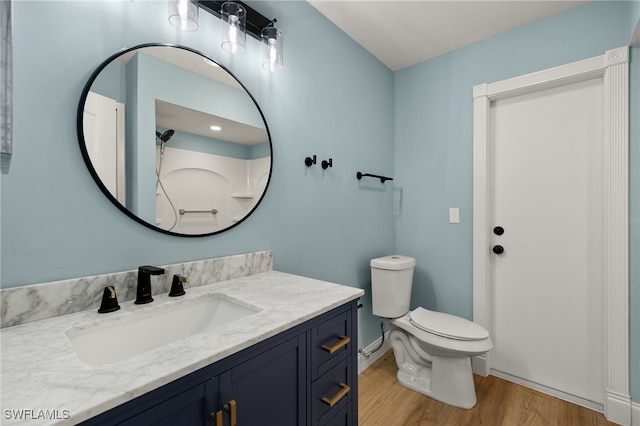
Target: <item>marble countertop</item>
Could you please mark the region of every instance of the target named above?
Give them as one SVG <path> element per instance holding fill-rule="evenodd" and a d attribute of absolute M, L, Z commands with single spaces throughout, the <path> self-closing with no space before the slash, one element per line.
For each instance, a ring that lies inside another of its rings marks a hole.
<path fill-rule="evenodd" d="M 148 305 L 136 305 L 131 302 L 121 303 L 121 310 L 108 314 L 98 314 L 95 309 L 1 329 L 1 425 L 18 425 L 75 424 L 99 414 L 299 324 L 363 295 L 364 290 L 275 271 L 270 271 L 188 289 L 184 298 L 198 298 L 213 293 L 221 293 L 258 307 L 261 311 L 207 333 L 199 333 L 181 340 L 109 365 L 94 365 L 85 363 L 78 358 L 65 332 L 72 327 L 139 310 L 153 308 L 174 300 L 165 295 L 154 295 L 154 302 Z"/>

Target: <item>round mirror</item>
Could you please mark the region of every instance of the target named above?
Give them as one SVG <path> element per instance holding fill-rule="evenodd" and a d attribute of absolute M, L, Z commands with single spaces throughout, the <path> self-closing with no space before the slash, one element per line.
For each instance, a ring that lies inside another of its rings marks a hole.
<path fill-rule="evenodd" d="M 227 69 L 198 52 L 186 47 L 162 44 L 145 44 L 119 52 L 102 63 L 92 75 L 84 88 L 78 110 L 77 124 L 81 151 L 88 168 L 103 193 L 122 211 L 144 225 L 167 234 L 186 236 L 199 236 L 215 234 L 238 225 L 254 211 L 264 196 L 270 180 L 272 164 L 270 134 L 263 114 L 253 97 Z"/>

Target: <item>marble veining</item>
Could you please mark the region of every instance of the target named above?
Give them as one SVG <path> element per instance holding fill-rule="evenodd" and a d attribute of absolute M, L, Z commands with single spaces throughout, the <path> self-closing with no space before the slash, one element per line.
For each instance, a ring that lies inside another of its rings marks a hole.
<path fill-rule="evenodd" d="M 79 359 L 65 333 L 73 327 L 100 321 L 110 315 L 117 316 L 139 311 L 149 305 L 136 305 L 131 302 L 121 303 L 122 310 L 102 316 L 93 309 L 5 328 L 0 332 L 2 347 L 2 380 L 1 407 L 5 410 L 48 410 L 59 415 L 55 420 L 20 420 L 3 418 L 3 425 L 75 424 L 85 420 L 295 326 L 363 295 L 364 290 L 270 270 L 269 271 L 192 287 L 187 290 L 188 297 L 204 297 L 212 293 L 220 293 L 261 309 L 257 313 L 227 324 L 139 354 L 108 365 L 86 364 Z M 160 293 L 152 304 L 157 308 L 176 300 Z M 266 265 L 271 263 L 259 257 L 246 263 Z M 237 273 L 238 268 L 231 265 L 224 274 Z M 225 267 L 221 267 L 215 271 L 224 271 Z"/>
<path fill-rule="evenodd" d="M 108 286 L 114 286 L 120 303 L 132 300 L 136 298 L 137 270 L 133 270 L 31 285 L 0 290 L 0 328 L 12 326 L 99 307 L 104 288 Z M 174 273 L 187 277 L 186 289 L 272 270 L 272 251 L 257 252 L 163 266 L 159 265 L 165 269 L 165 274 L 152 277 L 152 292 L 155 295 L 169 292 Z"/>

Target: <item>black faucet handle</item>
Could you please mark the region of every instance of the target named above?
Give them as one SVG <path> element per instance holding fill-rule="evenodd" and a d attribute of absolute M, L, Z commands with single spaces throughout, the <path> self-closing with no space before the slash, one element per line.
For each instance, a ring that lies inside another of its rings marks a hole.
<path fill-rule="evenodd" d="M 116 294 L 114 286 L 109 286 L 104 289 L 103 297 L 102 298 L 101 305 L 98 311 L 100 313 L 106 313 L 115 311 L 121 309 L 118 303 Z"/>
<path fill-rule="evenodd" d="M 174 275 L 171 287 L 169 294 L 170 297 L 175 297 L 184 295 L 185 293 L 184 289 L 183 284 L 187 282 L 186 277 L 182 276 L 175 274 L 177 275 Z"/>
<path fill-rule="evenodd" d="M 148 265 L 144 265 L 146 266 L 141 266 L 138 268 L 138 272 L 150 275 L 160 275 L 165 273 L 165 269 L 157 267 Z"/>

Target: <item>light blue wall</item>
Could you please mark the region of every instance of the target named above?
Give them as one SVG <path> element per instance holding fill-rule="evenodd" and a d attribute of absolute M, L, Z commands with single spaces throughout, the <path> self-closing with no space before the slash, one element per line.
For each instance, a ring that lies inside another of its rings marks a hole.
<path fill-rule="evenodd" d="M 394 74 L 394 106 L 395 122 L 394 143 L 395 184 L 402 194 L 396 201 L 396 248 L 399 253 L 415 257 L 417 262 L 412 303 L 472 319 L 472 182 L 473 178 L 472 89 L 475 85 L 497 81 L 603 54 L 606 50 L 626 45 L 630 36 L 628 12 L 631 4 L 619 2 L 594 2 L 407 68 Z M 640 401 L 640 360 L 638 349 L 640 332 L 638 290 L 638 193 L 640 189 L 637 171 L 640 167 L 636 109 L 631 140 L 632 200 L 632 230 L 630 236 L 635 263 L 631 286 L 631 308 L 634 319 L 631 324 L 632 348 L 631 371 L 632 394 L 635 401 Z M 460 208 L 461 224 L 448 224 L 448 210 L 451 206 Z M 634 62 L 634 83 L 638 81 L 638 65 Z M 632 96 L 637 100 L 637 91 Z"/>
<path fill-rule="evenodd" d="M 2 288 L 136 268 L 143 264 L 166 264 L 268 249 L 273 249 L 275 269 L 368 289 L 369 283 L 369 259 L 393 252 L 392 186 L 358 182 L 354 174 L 359 170 L 391 174 L 393 114 L 392 103 L 393 73 L 324 18 L 306 2 L 256 2 L 254 6 L 267 16 L 276 17 L 285 35 L 285 69 L 273 74 L 261 69 L 259 42 L 247 36 L 247 53 L 234 57 L 220 49 L 220 20 L 202 12 L 197 33 L 182 33 L 167 24 L 166 2 L 146 1 L 14 2 L 14 152 L 10 173 L 2 176 Z M 273 174 L 267 194 L 255 213 L 236 228 L 218 235 L 202 238 L 179 238 L 155 232 L 126 217 L 102 195 L 85 167 L 76 137 L 76 112 L 82 88 L 96 66 L 119 49 L 149 42 L 165 42 L 188 46 L 227 66 L 254 96 L 264 112 L 273 140 Z M 367 295 L 361 315 L 361 341 L 367 344 L 378 337 L 379 322 L 371 317 Z M 333 168 L 305 167 L 304 158 L 315 153 L 319 160 L 333 158 Z"/>

